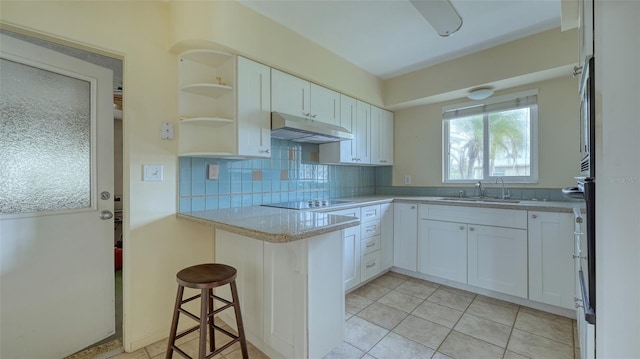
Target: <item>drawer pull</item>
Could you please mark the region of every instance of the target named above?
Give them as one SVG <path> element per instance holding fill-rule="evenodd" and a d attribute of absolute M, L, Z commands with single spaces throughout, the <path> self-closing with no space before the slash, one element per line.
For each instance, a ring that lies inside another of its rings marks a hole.
<path fill-rule="evenodd" d="M 374 262 L 372 263 L 367 265 L 366 268 L 371 268 L 375 266 L 377 264 Z"/>
<path fill-rule="evenodd" d="M 464 230 L 466 228 L 464 226 L 460 226 L 459 228 L 460 230 Z"/>
<path fill-rule="evenodd" d="M 368 244 L 365 246 L 368 248 L 374 247 L 375 246 L 375 242 L 372 242 Z"/>
<path fill-rule="evenodd" d="M 370 217 L 375 216 L 375 211 L 368 211 L 370 212 L 366 212 L 365 217 Z"/>

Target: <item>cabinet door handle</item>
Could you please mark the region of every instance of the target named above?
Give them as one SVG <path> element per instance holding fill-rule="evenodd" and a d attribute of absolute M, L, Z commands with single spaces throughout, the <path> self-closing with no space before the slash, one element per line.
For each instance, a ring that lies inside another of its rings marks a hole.
<path fill-rule="evenodd" d="M 414 209 L 417 207 L 415 206 L 411 206 L 410 209 Z"/>
<path fill-rule="evenodd" d="M 372 242 L 366 245 L 367 248 L 371 248 L 375 246 L 375 242 Z"/>
<path fill-rule="evenodd" d="M 461 230 L 464 230 L 466 228 L 463 226 L 459 226 L 460 231 Z"/>
<path fill-rule="evenodd" d="M 377 264 L 374 262 L 372 263 L 367 265 L 366 268 L 371 268 L 375 266 Z"/>
<path fill-rule="evenodd" d="M 318 115 L 315 114 L 311 114 L 311 118 L 314 118 Z"/>
<path fill-rule="evenodd" d="M 370 212 L 366 212 L 365 217 L 370 217 L 375 216 L 375 211 L 368 211 Z"/>
<path fill-rule="evenodd" d="M 267 150 L 262 150 L 259 152 L 265 153 L 269 153 L 272 151 L 269 149 L 265 149 Z"/>
<path fill-rule="evenodd" d="M 534 219 L 538 218 L 538 215 L 534 214 L 533 213 L 531 217 Z"/>
<path fill-rule="evenodd" d="M 476 229 L 474 227 L 470 227 L 469 230 L 469 231 L 473 231 Z"/>

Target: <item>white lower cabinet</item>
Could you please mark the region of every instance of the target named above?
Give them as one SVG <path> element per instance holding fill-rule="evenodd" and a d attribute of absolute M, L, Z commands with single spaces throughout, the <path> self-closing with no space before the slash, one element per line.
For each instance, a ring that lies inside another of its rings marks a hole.
<path fill-rule="evenodd" d="M 380 210 L 381 216 L 380 223 L 380 272 L 390 269 L 393 265 L 394 251 L 394 204 L 388 203 L 380 205 Z"/>
<path fill-rule="evenodd" d="M 433 205 L 421 204 L 419 208 L 418 261 L 418 272 L 441 278 L 519 297 L 526 298 L 528 293 L 527 279 L 527 240 L 526 211 L 470 207 Z"/>
<path fill-rule="evenodd" d="M 343 272 L 344 286 L 345 290 L 352 288 L 361 282 L 361 273 L 360 269 L 361 255 L 361 249 L 360 230 L 359 225 L 355 227 L 351 227 L 343 230 L 343 253 L 344 257 L 343 264 Z"/>
<path fill-rule="evenodd" d="M 380 251 L 378 250 L 362 256 L 361 263 L 361 281 L 363 282 L 368 280 L 374 277 L 380 273 Z"/>
<path fill-rule="evenodd" d="M 336 265 L 335 258 L 341 258 L 341 232 L 337 231 L 287 243 L 271 243 L 219 230 L 215 230 L 216 262 L 231 265 L 238 270 L 237 283 L 245 330 L 248 340 L 271 358 L 321 358 L 344 342 L 344 293 L 342 264 Z M 235 325 L 232 311 L 225 311 L 220 315 L 228 324 Z M 230 300 L 229 289 L 225 288 L 215 293 Z"/>
<path fill-rule="evenodd" d="M 359 218 L 361 222 L 360 226 L 351 227 L 343 230 L 343 269 L 344 289 L 347 291 L 389 269 L 393 264 L 393 203 L 378 204 L 328 212 L 332 214 Z"/>
<path fill-rule="evenodd" d="M 573 266 L 574 242 L 573 238 L 574 224 L 574 215 L 569 213 L 529 212 L 529 299 L 569 309 L 574 309 L 575 285 L 575 275 Z"/>
<path fill-rule="evenodd" d="M 428 220 L 422 218 L 419 223 L 418 238 L 418 272 L 438 277 L 463 283 L 467 283 L 467 225 L 459 223 Z"/>
<path fill-rule="evenodd" d="M 394 203 L 394 210 L 393 216 L 394 220 L 393 231 L 394 235 L 393 252 L 393 265 L 396 267 L 416 272 L 417 270 L 417 263 L 418 227 L 418 212 L 417 205 L 412 203 Z"/>
<path fill-rule="evenodd" d="M 527 231 L 523 229 L 504 228 L 478 225 L 468 225 L 468 284 L 491 290 L 508 294 L 527 299 Z"/>
<path fill-rule="evenodd" d="M 569 213 L 534 212 L 530 211 L 528 217 L 529 251 L 529 299 L 569 309 L 575 309 L 574 298 L 576 294 L 574 287 L 574 263 L 572 255 L 574 254 L 574 215 Z"/>

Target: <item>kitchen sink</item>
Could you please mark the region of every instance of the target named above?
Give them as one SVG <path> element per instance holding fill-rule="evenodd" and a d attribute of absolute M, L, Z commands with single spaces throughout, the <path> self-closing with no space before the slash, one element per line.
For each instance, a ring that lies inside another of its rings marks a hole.
<path fill-rule="evenodd" d="M 494 203 L 519 203 L 519 200 L 507 199 L 494 198 L 484 197 L 442 197 L 441 200 L 449 201 L 464 202 L 470 202 L 481 203 L 485 202 Z"/>

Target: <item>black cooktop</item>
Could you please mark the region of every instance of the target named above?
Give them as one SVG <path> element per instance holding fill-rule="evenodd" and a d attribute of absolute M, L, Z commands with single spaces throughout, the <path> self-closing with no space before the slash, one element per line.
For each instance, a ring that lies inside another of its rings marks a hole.
<path fill-rule="evenodd" d="M 340 200 L 311 200 L 307 201 L 297 201 L 276 203 L 266 204 L 261 205 L 263 206 L 281 208 L 301 210 L 304 209 L 318 209 L 347 204 L 352 203 L 354 201 Z"/>

